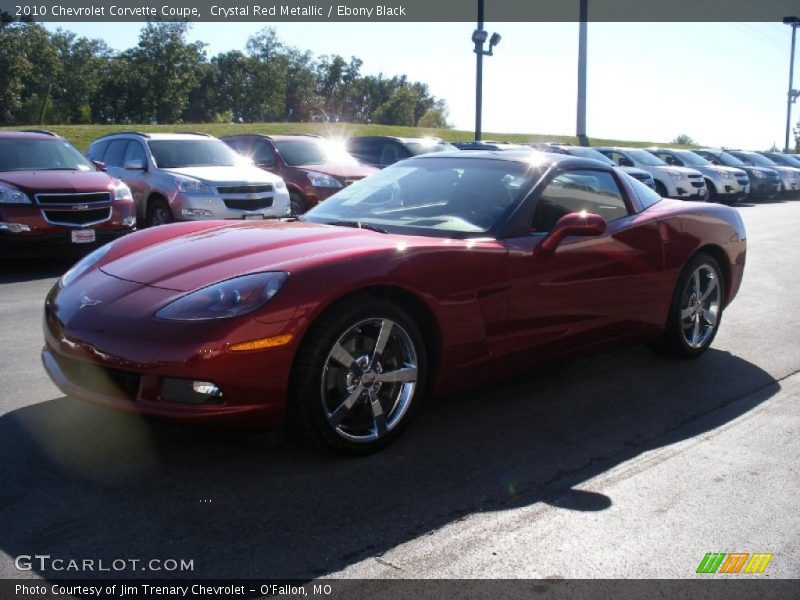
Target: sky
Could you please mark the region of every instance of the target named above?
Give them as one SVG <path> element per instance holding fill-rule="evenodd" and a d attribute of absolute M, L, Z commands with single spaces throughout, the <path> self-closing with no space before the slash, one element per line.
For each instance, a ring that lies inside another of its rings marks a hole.
<path fill-rule="evenodd" d="M 791 29 L 780 23 L 588 23 L 587 128 L 588 137 L 667 142 L 684 133 L 703 145 L 756 149 L 784 146 Z M 447 100 L 450 121 L 458 129 L 473 130 L 475 117 L 475 57 L 470 40 L 474 23 L 197 23 L 192 26 L 188 38 L 205 42 L 208 56 L 234 49 L 244 50 L 247 37 L 270 24 L 283 42 L 314 53 L 360 57 L 363 61 L 362 74 L 402 74 L 428 84 L 433 95 Z M 576 114 L 578 23 L 487 23 L 486 30 L 503 35 L 492 57 L 484 58 L 483 128 L 485 132 L 575 135 Z M 141 23 L 48 23 L 51 30 L 61 27 L 87 37 L 104 39 L 113 49 L 122 50 L 137 44 Z M 800 119 L 800 109 L 795 107 L 792 117 L 793 128 Z M 796 74 L 794 88 L 800 87 L 800 73 Z"/>

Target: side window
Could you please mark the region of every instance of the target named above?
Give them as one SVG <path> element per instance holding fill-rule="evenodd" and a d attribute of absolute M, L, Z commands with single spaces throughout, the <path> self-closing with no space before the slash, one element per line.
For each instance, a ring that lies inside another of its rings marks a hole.
<path fill-rule="evenodd" d="M 681 161 L 680 161 L 670 154 L 662 152 L 663 153 L 655 153 L 657 157 L 663 160 L 666 164 L 674 166 L 681 166 Z"/>
<path fill-rule="evenodd" d="M 131 141 L 128 145 L 122 163 L 123 166 L 131 161 L 140 161 L 143 165 L 147 166 L 147 158 L 143 147 L 141 143 L 137 141 Z"/>
<path fill-rule="evenodd" d="M 391 142 L 388 142 L 383 145 L 379 160 L 379 164 L 384 165 L 390 165 L 396 162 L 402 158 L 397 145 Z"/>
<path fill-rule="evenodd" d="M 635 178 L 626 175 L 628 178 L 628 184 L 633 190 L 641 204 L 642 210 L 646 209 L 660 201 L 662 199 L 660 195 L 652 189 Z"/>
<path fill-rule="evenodd" d="M 111 141 L 104 155 L 103 162 L 110 167 L 121 167 L 123 163 L 123 159 L 129 142 L 127 139 L 118 139 Z"/>
<path fill-rule="evenodd" d="M 628 210 L 616 180 L 612 174 L 604 171 L 582 170 L 559 173 L 542 192 L 536 201 L 531 231 L 540 232 L 549 232 L 560 218 L 569 213 L 584 211 L 602 216 L 607 221 L 612 221 L 628 215 Z"/>
<path fill-rule="evenodd" d="M 261 142 L 257 144 L 254 152 L 251 158 L 256 165 L 269 162 L 273 164 L 273 165 L 277 163 L 275 152 L 272 149 L 269 144 Z"/>
<path fill-rule="evenodd" d="M 93 160 L 102 161 L 106 150 L 109 144 L 109 140 L 104 140 L 92 144 L 89 148 L 87 152 L 87 158 Z"/>

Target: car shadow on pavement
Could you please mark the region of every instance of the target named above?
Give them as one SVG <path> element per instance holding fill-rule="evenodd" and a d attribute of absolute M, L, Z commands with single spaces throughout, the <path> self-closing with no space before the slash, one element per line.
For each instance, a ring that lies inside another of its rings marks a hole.
<path fill-rule="evenodd" d="M 543 503 L 569 511 L 601 511 L 611 506 L 615 498 L 581 487 L 589 479 L 643 453 L 718 428 L 770 398 L 781 386 L 764 370 L 729 353 L 712 349 L 695 361 L 665 360 L 639 348 L 579 360 L 482 390 L 429 402 L 417 413 L 414 423 L 397 442 L 377 455 L 356 459 L 331 456 L 289 440 L 277 449 L 224 441 L 206 432 L 150 421 L 61 397 L 0 416 L 0 507 L 0 548 L 8 557 L 0 567 L 3 577 L 14 577 L 13 556 L 43 554 L 66 559 L 192 559 L 194 572 L 121 572 L 112 576 L 176 577 L 311 578 L 331 573 L 475 513 L 504 510 Z M 43 578 L 108 577 L 109 573 L 57 572 L 35 568 Z"/>

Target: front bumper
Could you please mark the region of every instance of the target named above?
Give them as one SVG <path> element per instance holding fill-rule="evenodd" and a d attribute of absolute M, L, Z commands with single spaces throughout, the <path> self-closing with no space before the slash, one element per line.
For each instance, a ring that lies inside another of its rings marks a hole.
<path fill-rule="evenodd" d="M 782 186 L 779 180 L 768 178 L 763 179 L 751 178 L 751 186 L 750 197 L 754 199 L 769 199 L 778 197 L 781 192 Z"/>
<path fill-rule="evenodd" d="M 235 352 L 229 350 L 230 345 L 285 333 L 297 324 L 292 320 L 262 322 L 257 319 L 236 319 L 215 323 L 181 323 L 154 320 L 152 312 L 175 297 L 173 292 L 123 281 L 94 270 L 66 288 L 57 283 L 47 297 L 43 324 L 45 345 L 41 355 L 44 367 L 53 382 L 66 395 L 132 413 L 213 427 L 261 431 L 282 428 L 285 420 L 287 388 L 298 335 L 289 345 L 262 350 Z M 209 381 L 222 389 L 222 400 L 206 403 L 177 402 L 165 399 L 169 394 L 164 384 L 169 380 Z M 82 295 L 89 295 L 97 304 L 80 308 Z"/>
<path fill-rule="evenodd" d="M 196 194 L 177 192 L 170 201 L 170 207 L 176 220 L 190 221 L 197 220 L 222 219 L 267 218 L 280 218 L 289 216 L 291 212 L 288 192 L 284 193 L 246 194 L 240 193 L 218 194 Z"/>
<path fill-rule="evenodd" d="M 698 179 L 681 178 L 683 179 L 673 179 L 669 182 L 668 189 L 671 198 L 686 200 L 706 200 L 708 192 L 704 179 L 702 177 Z"/>

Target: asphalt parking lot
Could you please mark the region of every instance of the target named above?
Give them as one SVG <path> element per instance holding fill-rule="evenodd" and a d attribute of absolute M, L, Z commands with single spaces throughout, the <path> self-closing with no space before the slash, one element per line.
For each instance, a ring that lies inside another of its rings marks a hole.
<path fill-rule="evenodd" d="M 696 361 L 665 360 L 639 348 L 584 359 L 494 387 L 428 403 L 402 438 L 382 453 L 362 459 L 337 459 L 291 441 L 276 448 L 119 414 L 63 397 L 47 378 L 39 362 L 41 305 L 48 289 L 70 263 L 61 261 L 8 262 L 0 264 L 0 507 L 0 577 L 78 576 L 44 570 L 17 571 L 14 556 L 40 554 L 67 559 L 165 558 L 194 560 L 194 571 L 168 576 L 289 578 L 340 577 L 691 577 L 706 552 L 773 552 L 765 577 L 800 577 L 800 356 L 798 299 L 800 295 L 800 200 L 740 206 L 748 231 L 748 262 L 740 295 L 726 313 L 713 348 Z M 165 574 L 132 571 L 120 575 L 153 577 Z"/>

